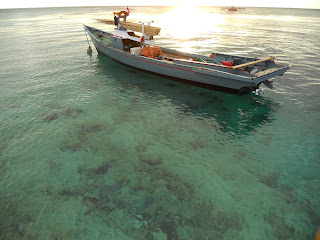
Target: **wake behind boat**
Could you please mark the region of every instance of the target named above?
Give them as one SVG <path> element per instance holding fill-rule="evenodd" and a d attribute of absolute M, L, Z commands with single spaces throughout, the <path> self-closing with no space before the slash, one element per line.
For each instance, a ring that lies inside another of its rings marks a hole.
<path fill-rule="evenodd" d="M 290 68 L 291 64 L 276 64 L 272 56 L 261 59 L 229 55 L 217 53 L 213 53 L 209 56 L 205 56 L 194 54 L 181 52 L 171 49 L 155 46 L 155 41 L 153 37 L 160 33 L 160 28 L 150 26 L 150 22 L 147 23 L 143 22 L 139 24 L 125 21 L 130 12 L 124 11 L 119 12 L 114 12 L 114 21 L 100 20 L 108 24 L 113 23 L 116 27 L 113 33 L 108 32 L 84 25 L 84 29 L 88 33 L 98 52 L 103 55 L 106 55 L 117 61 L 135 68 L 190 84 L 210 89 L 235 93 L 240 95 L 247 94 L 252 91 L 258 89 L 260 84 L 263 83 L 270 88 L 274 88 L 269 79 L 283 74 Z M 136 32 L 141 32 L 138 36 Z"/>

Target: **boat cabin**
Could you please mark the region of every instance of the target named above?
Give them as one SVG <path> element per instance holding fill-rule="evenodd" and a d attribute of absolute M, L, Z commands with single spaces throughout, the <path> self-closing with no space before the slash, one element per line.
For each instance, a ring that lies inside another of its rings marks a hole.
<path fill-rule="evenodd" d="M 115 19 L 114 23 L 116 26 L 114 33 L 111 36 L 112 46 L 117 49 L 125 51 L 130 51 L 131 48 L 142 47 L 142 48 L 146 45 L 151 45 L 156 44 L 152 37 L 159 34 L 161 28 L 151 27 L 150 24 L 152 22 L 140 22 L 141 24 L 134 23 L 126 21 L 126 17 L 130 14 L 124 10 L 120 12 L 114 12 L 114 19 Z M 138 36 L 134 31 L 142 33 Z M 121 22 L 120 19 L 124 19 Z"/>

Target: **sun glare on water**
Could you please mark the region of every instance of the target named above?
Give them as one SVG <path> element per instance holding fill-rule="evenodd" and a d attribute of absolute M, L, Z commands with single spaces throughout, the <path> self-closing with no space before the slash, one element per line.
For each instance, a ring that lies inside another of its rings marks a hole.
<path fill-rule="evenodd" d="M 173 8 L 170 12 L 166 13 L 164 19 L 162 19 L 164 25 L 165 25 L 163 29 L 166 35 L 170 35 L 177 39 L 181 39 L 180 50 L 187 51 L 193 48 L 191 47 L 197 39 L 201 38 L 209 32 L 221 32 L 219 25 L 224 24 L 225 20 L 223 15 L 211 13 L 204 8 L 188 5 L 182 6 Z"/>

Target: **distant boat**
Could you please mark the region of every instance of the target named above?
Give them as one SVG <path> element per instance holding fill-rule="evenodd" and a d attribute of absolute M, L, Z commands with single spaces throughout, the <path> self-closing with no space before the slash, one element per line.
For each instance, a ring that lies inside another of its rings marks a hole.
<path fill-rule="evenodd" d="M 155 46 L 155 40 L 152 38 L 160 33 L 160 28 L 150 26 L 150 23 L 142 23 L 140 24 L 124 21 L 129 14 L 125 16 L 121 13 L 114 13 L 115 17 L 113 23 L 117 26 L 112 34 L 108 32 L 84 25 L 84 29 L 89 35 L 99 53 L 107 56 L 119 62 L 135 68 L 183 82 L 201 87 L 243 95 L 259 88 L 259 84 L 263 83 L 268 87 L 273 88 L 272 84 L 268 79 L 284 74 L 290 68 L 291 64 L 276 64 L 272 56 L 261 59 L 242 57 L 217 53 L 213 53 L 209 56 L 205 56 L 182 52 L 166 48 Z M 139 35 L 129 29 L 142 33 Z M 101 20 L 108 23 L 111 21 Z M 120 18 L 125 19 L 120 22 Z"/>
<path fill-rule="evenodd" d="M 231 6 L 233 7 L 226 7 L 222 8 L 222 10 L 230 12 L 232 12 L 245 11 L 245 8 L 237 7 Z"/>

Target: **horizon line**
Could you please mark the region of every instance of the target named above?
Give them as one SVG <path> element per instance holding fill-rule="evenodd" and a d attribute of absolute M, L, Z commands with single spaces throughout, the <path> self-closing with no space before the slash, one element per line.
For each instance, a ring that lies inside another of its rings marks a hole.
<path fill-rule="evenodd" d="M 50 6 L 30 7 L 16 7 L 0 8 L 0 10 L 4 10 L 13 9 L 11 10 L 18 9 L 36 9 L 55 8 L 79 8 L 106 7 L 127 7 L 127 5 L 107 5 L 109 6 L 101 5 L 85 5 L 83 6 Z M 251 8 L 269 8 L 288 9 L 294 9 L 313 10 L 320 10 L 320 8 L 311 8 L 291 7 L 273 7 L 267 6 L 269 7 L 257 6 L 243 6 L 215 5 L 216 6 L 210 5 L 199 5 L 195 6 L 191 6 L 194 7 L 218 7 L 216 8 L 225 7 L 232 7 Z M 128 6 L 131 7 L 182 7 L 179 5 L 136 5 L 134 6 Z"/>

